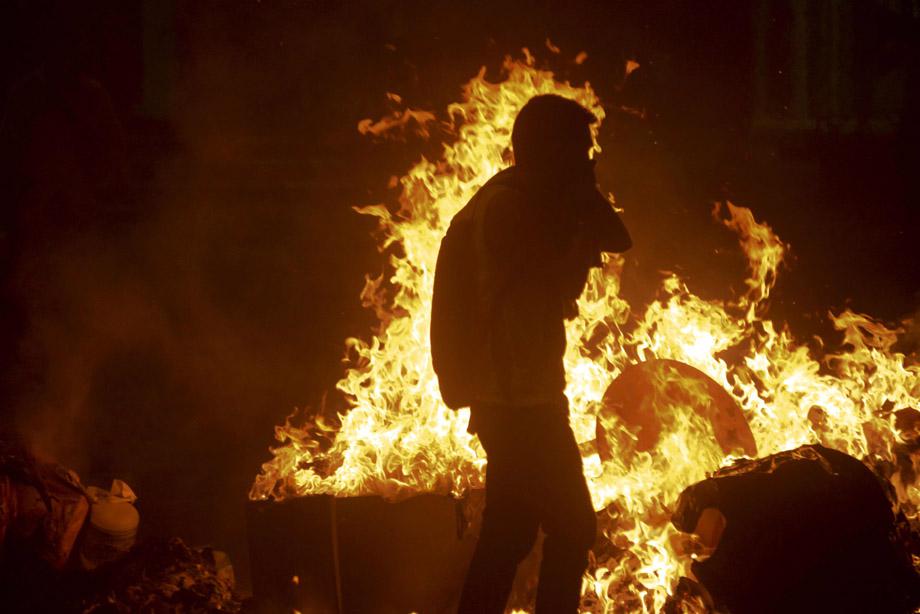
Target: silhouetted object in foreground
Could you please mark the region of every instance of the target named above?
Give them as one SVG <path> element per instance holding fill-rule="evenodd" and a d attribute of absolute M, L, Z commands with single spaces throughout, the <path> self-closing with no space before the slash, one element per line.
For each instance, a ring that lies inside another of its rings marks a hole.
<path fill-rule="evenodd" d="M 906 546 L 911 539 L 905 518 L 897 519 L 879 479 L 860 461 L 843 453 L 817 445 L 809 445 L 756 460 L 741 461 L 686 489 L 681 495 L 672 522 L 680 530 L 693 533 L 705 511 L 716 509 L 724 516 L 723 531 L 710 558 L 693 563 L 692 572 L 708 590 L 715 604 L 735 614 L 838 612 L 893 614 L 913 612 L 920 601 L 920 586 Z"/>
<path fill-rule="evenodd" d="M 591 147 L 590 126 L 597 118 L 575 102 L 546 94 L 529 100 L 518 116 L 511 136 L 516 165 L 495 175 L 454 218 L 439 252 L 432 311 L 432 357 L 444 400 L 451 408 L 471 407 L 470 432 L 477 433 L 488 456 L 486 502 L 479 542 L 469 570 L 458 611 L 481 614 L 504 611 L 519 562 L 530 552 L 540 528 L 546 533 L 536 604 L 537 613 L 577 611 L 582 576 L 596 531 L 595 517 L 583 475 L 581 457 L 569 424 L 563 361 L 565 342 L 564 320 L 577 315 L 576 299 L 582 293 L 590 267 L 599 265 L 601 251 L 622 252 L 630 247 L 629 235 L 609 203 L 597 190 L 589 151 Z"/>

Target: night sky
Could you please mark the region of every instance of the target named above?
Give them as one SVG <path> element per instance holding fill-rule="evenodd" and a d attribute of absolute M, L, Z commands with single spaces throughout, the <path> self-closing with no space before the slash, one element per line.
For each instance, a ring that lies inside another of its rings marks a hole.
<path fill-rule="evenodd" d="M 663 271 L 678 271 L 701 296 L 717 297 L 740 291 L 744 264 L 732 235 L 711 221 L 712 202 L 727 199 L 749 207 L 793 247 L 769 313 L 805 341 L 818 334 L 835 343 L 825 314 L 848 307 L 911 329 L 901 349 L 917 351 L 920 290 L 918 199 L 920 195 L 920 19 L 911 2 L 854 1 L 562 2 L 279 1 L 8 2 L 2 23 L 2 228 L 0 232 L 4 428 L 20 434 L 38 450 L 77 470 L 86 484 L 106 485 L 117 476 L 136 488 L 144 531 L 228 549 L 245 584 L 245 496 L 271 441 L 272 429 L 296 406 L 316 406 L 341 373 L 345 337 L 367 335 L 374 321 L 357 300 L 366 274 L 380 274 L 385 260 L 375 249 L 372 220 L 355 214 L 351 206 L 396 201 L 387 179 L 403 173 L 420 154 L 437 155 L 437 141 L 379 142 L 358 135 L 357 121 L 388 112 L 387 92 L 396 92 L 411 106 L 441 113 L 482 65 L 495 80 L 503 57 L 527 46 L 544 66 L 573 82 L 590 81 L 610 108 L 627 107 L 645 115 L 612 111 L 602 130 L 598 179 L 616 198 L 635 240 L 624 277 L 624 294 L 635 304 L 649 301 Z M 641 66 L 625 79 L 627 59 Z M 582 50 L 589 58 L 579 66 L 571 60 Z M 562 50 L 557 56 L 546 47 L 547 37 Z"/>

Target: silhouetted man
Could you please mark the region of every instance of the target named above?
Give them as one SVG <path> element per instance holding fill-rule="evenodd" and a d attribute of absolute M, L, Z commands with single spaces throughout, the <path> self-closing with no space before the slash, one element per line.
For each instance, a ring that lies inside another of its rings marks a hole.
<path fill-rule="evenodd" d="M 515 165 L 494 176 L 453 220 L 450 229 L 465 224 L 469 230 L 459 239 L 449 231 L 446 240 L 467 242 L 469 271 L 441 264 L 446 243 L 442 243 L 437 276 L 462 275 L 469 278 L 474 299 L 464 310 L 469 321 L 465 329 L 464 382 L 448 382 L 456 359 L 442 350 L 443 311 L 447 284 L 436 277 L 432 330 L 432 352 L 444 399 L 451 406 L 471 406 L 470 432 L 478 435 L 488 457 L 485 509 L 479 541 L 469 569 L 458 610 L 462 614 L 503 613 L 519 562 L 530 552 L 540 528 L 546 533 L 536 603 L 537 614 L 576 612 L 589 549 L 595 540 L 595 517 L 583 473 L 580 453 L 569 425 L 563 359 L 566 345 L 564 321 L 577 315 L 576 301 L 584 287 L 589 269 L 600 264 L 601 251 L 623 252 L 631 246 L 629 235 L 608 201 L 597 190 L 589 151 L 592 145 L 590 127 L 597 119 L 578 103 L 552 94 L 532 98 L 516 117 L 512 137 Z"/>

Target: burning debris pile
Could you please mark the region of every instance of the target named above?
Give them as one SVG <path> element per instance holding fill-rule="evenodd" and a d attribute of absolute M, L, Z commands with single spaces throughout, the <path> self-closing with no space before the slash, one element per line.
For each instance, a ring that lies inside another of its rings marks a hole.
<path fill-rule="evenodd" d="M 694 595 L 688 581 L 699 554 L 679 548 L 685 537 L 670 521 L 682 491 L 721 470 L 746 457 L 764 457 L 815 444 L 850 455 L 871 467 L 886 468 L 899 516 L 916 523 L 920 493 L 915 477 L 919 457 L 908 443 L 916 435 L 899 416 L 920 407 L 920 368 L 914 359 L 892 350 L 900 334 L 868 316 L 848 311 L 829 316 L 844 338 L 843 347 L 818 355 L 767 316 L 767 304 L 788 247 L 748 209 L 724 202 L 713 210 L 714 221 L 734 233 L 749 265 L 744 294 L 716 300 L 701 299 L 675 274 L 664 276 L 658 299 L 637 308 L 619 295 L 624 260 L 611 254 L 592 272 L 579 304 L 579 316 L 567 324 L 566 367 L 572 426 L 583 451 L 585 471 L 603 535 L 583 584 L 582 609 L 593 612 L 655 612 L 676 607 L 674 595 Z M 358 210 L 379 220 L 380 250 L 388 255 L 389 276 L 368 279 L 360 300 L 377 314 L 381 323 L 369 339 L 348 339 L 348 369 L 337 385 L 351 407 L 335 419 L 324 416 L 276 427 L 278 446 L 253 485 L 250 498 L 282 500 L 309 495 L 377 495 L 392 501 L 420 493 L 463 494 L 482 485 L 485 457 L 478 441 L 467 434 L 468 411 L 451 412 L 441 401 L 431 364 L 428 332 L 434 271 L 439 243 L 451 219 L 483 183 L 507 164 L 512 121 L 525 102 L 536 94 L 552 93 L 574 99 L 603 120 L 604 109 L 591 87 L 558 82 L 550 72 L 536 68 L 528 53 L 526 61 L 506 60 L 502 82 L 487 82 L 484 70 L 465 86 L 462 101 L 449 106 L 441 128 L 454 137 L 437 161 L 422 160 L 401 177 L 398 211 L 379 204 Z M 618 379 L 645 363 L 640 394 L 633 408 L 618 402 Z M 704 600 L 687 597 L 683 611 L 705 610 Z"/>

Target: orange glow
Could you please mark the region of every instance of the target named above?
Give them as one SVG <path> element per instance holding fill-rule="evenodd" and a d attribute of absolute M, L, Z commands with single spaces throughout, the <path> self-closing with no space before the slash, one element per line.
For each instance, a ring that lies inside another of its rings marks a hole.
<path fill-rule="evenodd" d="M 637 450 L 635 428 L 613 412 L 602 412 L 604 395 L 613 380 L 629 365 L 657 358 L 678 361 L 694 367 L 726 389 L 749 424 L 760 456 L 818 442 L 868 461 L 895 461 L 895 446 L 903 442 L 893 410 L 920 406 L 920 368 L 891 348 L 899 335 L 868 316 L 847 311 L 829 316 L 846 337 L 846 348 L 819 358 L 764 312 L 787 246 L 746 208 L 728 203 L 714 210 L 715 221 L 735 233 L 748 265 L 745 293 L 738 297 L 704 301 L 674 273 L 662 280 L 660 298 L 638 309 L 620 297 L 620 275 L 624 261 L 620 256 L 605 255 L 602 268 L 593 270 L 579 303 L 580 315 L 567 324 L 568 349 L 565 358 L 572 427 L 584 451 L 585 472 L 607 539 L 617 546 L 615 558 L 593 561 L 582 587 L 584 612 L 658 612 L 691 561 L 668 519 L 679 492 L 735 458 L 716 441 L 712 422 L 692 407 L 681 406 L 690 396 L 670 395 L 672 406 L 655 408 L 665 418 L 653 449 Z M 452 412 L 441 401 L 431 364 L 428 332 L 434 269 L 439 244 L 452 217 L 488 178 L 507 165 L 511 128 L 518 110 L 535 94 L 554 93 L 575 99 L 603 119 L 604 109 L 590 86 L 576 87 L 556 81 L 552 73 L 536 68 L 529 53 L 524 61 L 506 59 L 501 83 L 488 83 L 483 70 L 464 87 L 462 101 L 449 106 L 442 122 L 456 137 L 438 161 L 421 160 L 398 180 L 401 187 L 398 212 L 376 204 L 357 211 L 378 218 L 381 250 L 389 255 L 389 277 L 369 280 L 359 298 L 379 316 L 379 327 L 368 337 L 347 339 L 349 366 L 337 386 L 351 405 L 336 429 L 318 420 L 276 427 L 277 446 L 249 493 L 252 499 L 284 498 L 314 494 L 377 495 L 394 500 L 426 491 L 461 496 L 467 489 L 482 487 L 485 458 L 478 440 L 466 434 L 469 411 Z M 913 518 L 920 500 L 917 484 L 901 482 L 897 474 L 893 479 L 903 511 Z M 600 414 L 608 454 L 601 460 L 595 439 Z M 719 354 L 729 348 L 737 358 L 728 364 Z M 404 122 L 409 115 L 395 115 L 383 122 Z M 364 129 L 386 128 L 383 123 L 368 122 Z"/>

